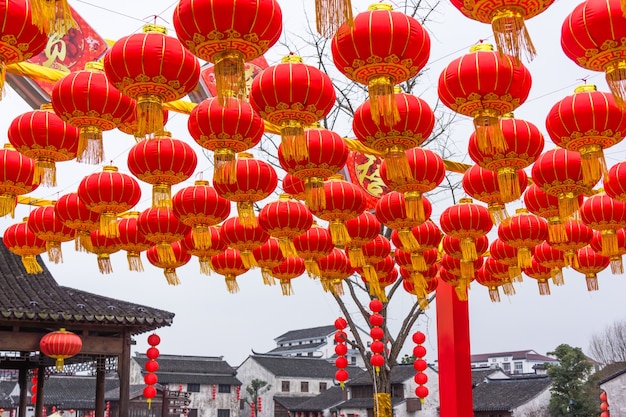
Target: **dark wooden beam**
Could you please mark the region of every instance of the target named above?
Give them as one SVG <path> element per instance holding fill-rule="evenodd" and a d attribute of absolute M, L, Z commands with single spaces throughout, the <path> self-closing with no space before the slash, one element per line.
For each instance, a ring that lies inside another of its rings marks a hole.
<path fill-rule="evenodd" d="M 93 354 L 111 356 L 123 354 L 124 348 L 123 333 L 118 337 L 86 336 L 82 335 L 81 338 L 83 344 L 81 354 Z M 30 351 L 32 352 L 39 351 L 39 342 L 45 333 L 40 334 L 34 333 L 24 333 L 0 331 L 0 345 L 4 351 Z"/>

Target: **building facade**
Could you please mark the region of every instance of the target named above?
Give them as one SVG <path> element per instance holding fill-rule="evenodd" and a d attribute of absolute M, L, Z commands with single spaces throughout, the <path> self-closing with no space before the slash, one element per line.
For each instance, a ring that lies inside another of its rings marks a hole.
<path fill-rule="evenodd" d="M 518 351 L 501 352 L 471 355 L 471 364 L 472 368 L 482 368 L 486 367 L 495 368 L 500 368 L 504 372 L 508 374 L 518 375 L 525 374 L 536 374 L 536 367 L 542 367 L 546 364 L 556 364 L 559 362 L 554 358 L 539 354 L 533 350 L 522 350 Z"/>

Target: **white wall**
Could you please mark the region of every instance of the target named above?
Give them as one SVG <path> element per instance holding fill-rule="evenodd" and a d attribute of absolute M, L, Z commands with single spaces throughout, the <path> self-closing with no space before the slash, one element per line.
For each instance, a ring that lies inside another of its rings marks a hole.
<path fill-rule="evenodd" d="M 626 374 L 623 374 L 601 385 L 600 388 L 607 392 L 607 400 L 611 417 L 626 417 Z"/>

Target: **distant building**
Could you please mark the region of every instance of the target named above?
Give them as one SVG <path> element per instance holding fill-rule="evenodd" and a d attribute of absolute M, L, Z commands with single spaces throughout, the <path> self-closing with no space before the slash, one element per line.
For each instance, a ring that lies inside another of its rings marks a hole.
<path fill-rule="evenodd" d="M 498 378 L 494 379 L 488 378 L 474 387 L 473 394 L 474 417 L 490 417 L 494 416 L 507 417 L 519 416 L 548 417 L 547 409 L 550 399 L 551 377 L 537 375 L 515 376 L 507 378 Z"/>
<path fill-rule="evenodd" d="M 621 362 L 612 364 L 606 366 L 603 370 L 610 371 L 610 375 L 599 381 L 599 385 L 600 389 L 606 392 L 610 415 L 613 417 L 626 417 L 626 363 Z"/>
<path fill-rule="evenodd" d="M 471 355 L 471 364 L 472 368 L 482 368 L 486 367 L 495 368 L 499 368 L 507 374 L 522 374 L 539 373 L 535 367 L 539 366 L 540 370 L 545 364 L 558 364 L 558 360 L 551 357 L 539 354 L 533 350 L 521 350 L 519 351 L 502 352 Z"/>

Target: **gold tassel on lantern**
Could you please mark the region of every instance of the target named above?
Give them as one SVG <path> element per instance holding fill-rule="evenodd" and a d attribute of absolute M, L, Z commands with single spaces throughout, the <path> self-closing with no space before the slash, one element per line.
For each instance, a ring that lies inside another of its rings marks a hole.
<path fill-rule="evenodd" d="M 162 100 L 160 96 L 145 94 L 147 95 L 139 95 L 137 101 L 137 113 L 136 117 L 137 123 L 137 135 L 140 137 L 144 137 L 149 134 L 159 134 L 163 132 L 164 126 Z"/>
<path fill-rule="evenodd" d="M 321 274 L 321 272 L 318 265 L 316 260 L 312 259 L 308 259 L 304 261 L 305 265 L 305 268 L 307 272 L 309 277 L 315 279 L 319 278 Z"/>
<path fill-rule="evenodd" d="M 332 38 L 340 26 L 346 23 L 350 26 L 353 24 L 353 18 L 351 2 L 350 0 L 316 0 L 315 4 L 316 8 L 316 28 L 319 34 L 326 38 Z"/>
<path fill-rule="evenodd" d="M 497 176 L 498 186 L 500 191 L 500 195 L 503 202 L 509 202 L 514 201 L 519 199 L 521 195 L 521 191 L 519 179 L 517 170 L 510 167 L 506 167 L 497 170 Z"/>
<path fill-rule="evenodd" d="M 79 140 L 76 158 L 77 162 L 95 165 L 102 163 L 104 159 L 103 142 L 102 130 L 98 127 L 94 126 L 88 126 L 80 128 Z"/>
<path fill-rule="evenodd" d="M 572 267 L 575 269 L 579 267 L 579 263 L 576 251 L 572 250 L 565 250 L 564 253 L 564 258 L 568 267 Z"/>
<path fill-rule="evenodd" d="M 407 192 L 404 194 L 405 202 L 405 206 L 407 219 L 421 223 L 426 221 L 423 202 L 421 193 L 417 192 Z"/>
<path fill-rule="evenodd" d="M 358 268 L 362 267 L 365 263 L 365 259 L 361 247 L 355 247 L 353 246 L 348 248 L 348 252 L 350 263 L 350 265 L 354 268 Z"/>
<path fill-rule="evenodd" d="M 100 214 L 100 233 L 108 238 L 119 238 L 119 229 L 118 224 L 117 217 L 116 213 L 109 212 L 105 212 Z"/>
<path fill-rule="evenodd" d="M 626 0 L 621 0 L 621 9 L 624 17 L 626 17 Z"/>
<path fill-rule="evenodd" d="M 362 269 L 363 275 L 369 286 L 369 291 L 370 295 L 374 296 L 384 303 L 387 302 L 387 297 L 384 291 L 381 287 L 379 282 L 379 278 L 377 273 L 373 266 L 367 263 Z"/>
<path fill-rule="evenodd" d="M 33 183 L 40 184 L 46 187 L 56 187 L 57 183 L 56 178 L 56 166 L 54 160 L 48 160 L 38 159 L 35 164 L 35 169 L 34 174 Z"/>
<path fill-rule="evenodd" d="M 329 230 L 331 235 L 332 241 L 336 246 L 348 246 L 351 240 L 347 229 L 344 223 L 339 219 L 333 219 L 329 224 Z"/>
<path fill-rule="evenodd" d="M 536 55 L 536 51 L 525 25 L 524 16 L 519 9 L 512 7 L 509 8 L 503 7 L 496 10 L 492 18 L 492 28 L 497 48 L 500 52 L 514 57 L 519 64 L 522 55 L 526 55 L 528 60 L 532 61 Z"/>
<path fill-rule="evenodd" d="M 551 295 L 549 283 L 548 281 L 544 279 L 539 279 L 538 282 L 539 294 L 542 295 Z"/>
<path fill-rule="evenodd" d="M 460 261 L 460 266 L 461 278 L 470 281 L 474 279 L 475 275 L 474 262 L 472 261 L 467 262 L 465 261 Z"/>
<path fill-rule="evenodd" d="M 234 151 L 232 149 L 224 148 L 217 148 L 214 153 L 214 182 L 221 184 L 233 184 L 237 182 L 236 171 L 236 160 Z"/>
<path fill-rule="evenodd" d="M 209 229 L 206 225 L 198 224 L 193 226 L 192 232 L 192 236 L 194 247 L 194 249 L 200 250 L 204 250 L 208 249 L 212 247 L 211 232 L 210 234 Z"/>
<path fill-rule="evenodd" d="M 283 155 L 287 161 L 295 160 L 298 161 L 304 160 L 308 158 L 308 151 L 304 128 L 300 122 L 296 120 L 288 120 L 283 122 L 280 128 L 281 140 L 281 149 Z"/>
<path fill-rule="evenodd" d="M 332 292 L 332 281 L 331 279 L 327 279 L 323 278 L 320 280 L 322 288 L 324 292 Z"/>
<path fill-rule="evenodd" d="M 515 289 L 513 285 L 510 281 L 506 281 L 501 285 L 504 293 L 508 296 L 512 296 L 516 294 L 516 293 Z"/>
<path fill-rule="evenodd" d="M 412 272 L 410 275 L 414 288 L 415 295 L 419 298 L 426 298 L 427 295 L 426 290 L 426 282 L 422 274 L 418 272 Z"/>
<path fill-rule="evenodd" d="M 175 286 L 180 284 L 181 283 L 177 275 L 176 270 L 175 268 L 165 268 L 164 270 L 164 274 L 166 278 L 168 285 L 170 285 Z"/>
<path fill-rule="evenodd" d="M 462 238 L 460 241 L 460 246 L 462 254 L 462 262 L 468 262 L 475 261 L 478 257 L 474 240 L 471 238 Z"/>
<path fill-rule="evenodd" d="M 585 277 L 588 291 L 595 291 L 599 290 L 597 275 L 596 273 L 587 273 L 589 274 L 585 274 Z"/>
<path fill-rule="evenodd" d="M 305 179 L 305 200 L 307 205 L 310 210 L 315 211 L 320 211 L 326 209 L 326 203 L 324 185 L 324 179 L 317 177 L 309 177 Z"/>
<path fill-rule="evenodd" d="M 518 267 L 521 268 L 527 268 L 532 267 L 532 255 L 530 249 L 527 247 L 519 247 L 517 253 Z"/>
<path fill-rule="evenodd" d="M 425 271 L 429 268 L 428 267 L 424 258 L 423 253 L 419 252 L 413 252 L 415 253 L 411 253 L 410 257 L 411 263 L 412 268 L 416 271 Z"/>
<path fill-rule="evenodd" d="M 562 271 L 562 269 L 557 267 L 558 268 L 552 268 L 550 272 L 553 284 L 556 286 L 561 286 L 565 284 L 564 279 Z"/>
<path fill-rule="evenodd" d="M 369 79 L 368 88 L 372 120 L 377 126 L 379 124 L 382 117 L 384 126 L 391 127 L 400 121 L 400 117 L 395 97 L 394 86 L 391 77 L 384 75 L 376 75 Z"/>
<path fill-rule="evenodd" d="M 27 273 L 28 274 L 32 274 L 34 275 L 39 274 L 43 272 L 43 268 L 41 266 L 37 261 L 36 257 L 33 255 L 25 255 L 27 256 L 22 256 L 21 259 L 23 265 Z"/>
<path fill-rule="evenodd" d="M 569 219 L 575 216 L 579 209 L 579 204 L 577 196 L 572 193 L 563 193 L 558 195 L 559 214 L 561 221 L 564 223 Z"/>
<path fill-rule="evenodd" d="M 139 272 L 143 272 L 144 270 L 143 264 L 141 260 L 140 254 L 136 252 L 129 251 L 127 252 L 127 256 L 128 266 L 130 271 Z"/>
<path fill-rule="evenodd" d="M 157 253 L 158 259 L 161 264 L 172 264 L 176 262 L 176 257 L 174 252 L 169 242 L 161 242 L 156 245 L 157 247 Z"/>
<path fill-rule="evenodd" d="M 241 224 L 245 227 L 250 228 L 255 228 L 258 224 L 257 219 L 254 210 L 253 203 L 249 201 L 245 201 L 243 202 L 237 202 L 237 208 L 239 220 Z"/>
<path fill-rule="evenodd" d="M 55 33 L 60 38 L 67 33 L 69 29 L 78 27 L 72 15 L 72 12 L 67 0 L 31 0 L 32 12 L 32 23 L 38 27 L 41 32 L 46 33 Z"/>
<path fill-rule="evenodd" d="M 48 255 L 50 261 L 55 264 L 63 263 L 63 259 L 62 254 L 61 245 L 59 242 L 55 242 L 47 241 L 46 244 L 46 248 Z"/>
<path fill-rule="evenodd" d="M 626 60 L 620 59 L 609 64 L 605 70 L 607 83 L 618 106 L 623 108 L 626 100 Z"/>
<path fill-rule="evenodd" d="M 291 280 L 289 279 L 283 279 L 279 281 L 281 282 L 280 283 L 282 294 L 282 295 L 287 296 L 289 296 L 293 294 L 293 288 L 291 284 Z"/>
<path fill-rule="evenodd" d="M 405 150 L 398 146 L 394 146 L 387 148 L 384 155 L 387 172 L 387 177 L 390 182 L 404 182 L 409 181 L 413 178 Z"/>
<path fill-rule="evenodd" d="M 11 215 L 11 218 L 14 218 L 15 210 L 16 205 L 17 207 L 17 197 L 12 194 L 5 193 L 5 194 L 0 195 L 0 216 L 5 216 L 9 214 Z"/>
<path fill-rule="evenodd" d="M 250 269 L 255 267 L 259 267 L 255 257 L 254 256 L 252 251 L 247 249 L 243 249 L 245 250 L 240 250 L 240 256 L 245 268 Z"/>
<path fill-rule="evenodd" d="M 498 286 L 490 286 L 489 288 L 489 292 L 490 300 L 493 302 L 499 302 L 501 301 Z"/>
<path fill-rule="evenodd" d="M 78 252 L 93 252 L 93 247 L 91 239 L 90 233 L 86 231 L 82 231 L 78 230 L 75 239 L 75 250 Z"/>
<path fill-rule="evenodd" d="M 563 243 L 568 242 L 568 238 L 564 223 L 561 221 L 560 217 L 548 217 L 548 228 L 549 236 L 548 241 L 551 243 Z"/>
<path fill-rule="evenodd" d="M 246 100 L 247 96 L 247 87 L 245 73 L 245 60 L 244 56 L 240 51 L 234 50 L 227 50 L 215 54 L 212 59 L 215 63 L 214 70 L 218 101 L 221 106 L 227 108 L 229 107 L 232 99 Z"/>
<path fill-rule="evenodd" d="M 98 254 L 97 257 L 97 262 L 99 270 L 101 274 L 109 274 L 113 272 L 113 270 L 109 254 Z"/>
<path fill-rule="evenodd" d="M 400 229 L 398 232 L 398 237 L 401 243 L 404 250 L 410 252 L 416 252 L 420 247 L 419 243 L 415 237 L 410 229 Z"/>
<path fill-rule="evenodd" d="M 519 283 L 523 282 L 522 272 L 520 267 L 516 265 L 514 266 L 509 266 L 508 271 L 511 282 L 519 282 Z"/>
<path fill-rule="evenodd" d="M 262 268 L 262 276 L 263 284 L 268 286 L 272 286 L 275 285 L 275 278 L 271 273 L 271 269 L 267 268 Z"/>
<path fill-rule="evenodd" d="M 618 239 L 615 230 L 601 230 L 601 254 L 610 257 L 614 256 L 619 255 L 619 248 Z"/>
<path fill-rule="evenodd" d="M 608 174 L 608 170 L 602 148 L 596 144 L 592 144 L 579 148 L 581 160 L 583 179 L 584 183 L 589 186 L 592 187 Z"/>
<path fill-rule="evenodd" d="M 391 393 L 386 393 L 378 392 L 373 396 L 375 397 L 374 408 L 374 417 L 392 417 L 393 413 L 392 414 L 392 410 Z"/>
<path fill-rule="evenodd" d="M 460 279 L 455 287 L 454 287 L 456 295 L 459 301 L 468 301 L 468 283 L 465 279 Z"/>
<path fill-rule="evenodd" d="M 226 275 L 225 278 L 225 282 L 227 287 L 227 291 L 232 294 L 232 293 L 236 293 L 239 292 L 239 288 L 238 284 L 236 280 L 236 276 L 234 275 Z"/>
<path fill-rule="evenodd" d="M 331 288 L 331 293 L 337 296 L 342 296 L 344 295 L 343 282 L 341 279 L 336 279 L 331 281 L 331 285 L 330 290 Z"/>
<path fill-rule="evenodd" d="M 427 298 L 418 298 L 418 304 L 421 310 L 426 310 L 429 306 L 429 302 Z"/>
<path fill-rule="evenodd" d="M 210 276 L 212 271 L 210 260 L 210 257 L 200 257 L 199 260 L 200 274 Z"/>
<path fill-rule="evenodd" d="M 0 60 L 0 101 L 4 95 L 5 90 L 4 89 L 5 84 L 6 80 L 6 64 L 4 60 Z"/>
<path fill-rule="evenodd" d="M 293 257 L 297 257 L 299 255 L 298 254 L 292 240 L 290 238 L 286 237 L 278 237 L 279 247 L 282 253 L 285 258 Z"/>
<path fill-rule="evenodd" d="M 507 222 L 510 218 L 505 206 L 501 203 L 491 202 L 488 205 L 488 211 L 493 224 L 497 226 L 497 225 L 502 224 Z"/>
<path fill-rule="evenodd" d="M 611 271 L 613 275 L 620 275 L 624 273 L 623 263 L 622 260 L 622 256 L 620 255 L 615 255 L 617 256 L 610 257 L 610 261 Z"/>
<path fill-rule="evenodd" d="M 503 135 L 499 121 L 499 114 L 496 110 L 490 109 L 481 109 L 476 112 L 473 117 L 478 149 L 484 152 L 503 152 L 507 150 L 506 142 Z"/>
<path fill-rule="evenodd" d="M 157 184 L 152 186 L 152 207 L 157 208 L 172 208 L 171 189 L 170 185 L 166 184 Z"/>

